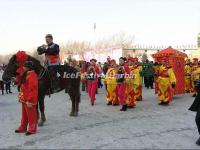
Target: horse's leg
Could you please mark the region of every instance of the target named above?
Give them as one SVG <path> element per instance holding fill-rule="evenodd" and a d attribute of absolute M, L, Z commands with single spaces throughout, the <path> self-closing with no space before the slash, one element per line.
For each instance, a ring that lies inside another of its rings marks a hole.
<path fill-rule="evenodd" d="M 71 98 L 72 107 L 71 110 L 70 116 L 75 116 L 75 98 L 73 98 L 75 97 Z"/>
<path fill-rule="evenodd" d="M 70 116 L 74 116 L 75 108 L 75 98 L 72 90 L 68 90 L 68 93 L 70 97 L 72 105 L 71 108 Z"/>
<path fill-rule="evenodd" d="M 44 111 L 44 100 L 45 96 L 46 95 L 42 94 L 40 96 L 39 94 L 38 104 L 39 102 L 39 107 L 41 115 L 40 120 L 38 124 L 38 126 L 43 126 L 43 125 L 46 120 L 45 114 Z"/>
<path fill-rule="evenodd" d="M 79 112 L 79 103 L 80 103 L 80 89 L 79 88 L 77 89 L 77 94 L 74 95 L 75 97 L 74 99 L 75 100 L 75 113 L 74 116 L 78 116 L 78 112 Z M 79 86 L 78 86 L 79 87 Z"/>
<path fill-rule="evenodd" d="M 74 100 L 75 100 L 74 104 L 75 102 L 75 107 L 74 116 L 78 116 L 79 108 L 80 96 L 77 95 Z"/>

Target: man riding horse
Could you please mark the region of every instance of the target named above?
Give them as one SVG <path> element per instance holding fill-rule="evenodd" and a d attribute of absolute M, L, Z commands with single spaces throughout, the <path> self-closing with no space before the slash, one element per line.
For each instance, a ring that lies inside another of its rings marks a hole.
<path fill-rule="evenodd" d="M 61 63 L 59 53 L 60 52 L 59 45 L 54 43 L 53 42 L 53 36 L 51 34 L 47 34 L 45 38 L 46 40 L 47 45 L 43 45 L 39 47 L 38 47 L 37 51 L 39 55 L 45 54 L 45 59 L 46 57 L 45 63 L 45 67 L 48 69 L 50 77 L 51 83 L 51 93 L 57 92 L 61 90 L 59 85 L 60 83 L 60 78 L 59 78 L 61 73 L 60 72 L 60 67 Z"/>

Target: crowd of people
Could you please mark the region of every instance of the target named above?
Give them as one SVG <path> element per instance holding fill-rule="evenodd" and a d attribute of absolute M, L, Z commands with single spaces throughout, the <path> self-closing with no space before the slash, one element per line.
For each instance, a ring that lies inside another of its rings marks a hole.
<path fill-rule="evenodd" d="M 81 79 L 82 85 L 82 91 L 86 90 L 88 92 L 91 103 L 91 105 L 94 105 L 95 99 L 95 95 L 97 92 L 98 87 L 102 87 L 102 82 L 103 80 L 106 90 L 106 95 L 107 105 L 122 105 L 121 111 L 125 111 L 129 108 L 133 108 L 137 106 L 137 101 L 142 101 L 142 89 L 143 81 L 146 88 L 149 89 L 149 88 L 154 89 L 155 85 L 155 92 L 158 96 L 160 101 L 159 105 L 168 105 L 171 100 L 172 102 L 173 90 L 176 84 L 176 78 L 172 68 L 164 57 L 161 62 L 152 63 L 147 60 L 143 63 L 139 62 L 137 58 L 127 57 L 129 58 L 123 57 L 119 57 L 119 63 L 117 64 L 115 60 L 108 57 L 106 62 L 102 65 L 92 58 L 89 62 L 82 61 L 80 65 L 80 69 L 82 80 Z"/>
<path fill-rule="evenodd" d="M 186 93 L 191 93 L 193 97 L 196 97 L 197 93 L 195 86 L 197 81 L 199 80 L 200 70 L 200 63 L 197 58 L 193 58 L 193 61 L 192 61 L 189 59 L 186 60 L 185 69 L 185 87 Z"/>
<path fill-rule="evenodd" d="M 105 86 L 106 94 L 105 98 L 108 106 L 112 105 L 114 106 L 121 105 L 120 111 L 127 111 L 127 109 L 131 109 L 137 107 L 137 102 L 143 100 L 143 95 L 142 91 L 143 83 L 146 88 L 155 89 L 155 94 L 157 94 L 159 101 L 158 105 L 169 105 L 173 98 L 175 87 L 176 89 L 176 77 L 173 68 L 166 57 L 162 57 L 159 61 L 152 62 L 147 59 L 145 62 L 141 62 L 135 57 L 121 57 L 117 60 L 113 59 L 108 56 L 107 60 L 103 65 L 95 59 L 91 59 L 90 62 L 84 61 L 68 60 L 66 64 L 76 69 L 81 76 L 81 86 L 82 91 L 86 91 L 90 100 L 91 105 L 95 106 L 96 94 L 98 94 L 98 88 Z M 17 133 L 26 133 L 27 136 L 37 132 L 37 121 L 38 117 L 37 113 L 38 93 L 38 75 L 35 71 L 33 62 L 30 61 L 24 51 L 20 51 L 15 55 L 19 66 L 17 70 L 16 84 L 20 85 L 18 98 L 22 105 L 21 125 L 14 131 Z M 196 57 L 192 63 L 189 58 L 185 62 L 185 74 L 182 75 L 185 77 L 185 93 L 191 93 L 193 97 L 196 97 L 195 101 L 189 109 L 197 112 L 196 119 L 196 123 L 200 134 L 200 89 L 200 82 L 199 78 L 200 72 L 200 63 Z M 39 55 L 45 54 L 46 59 L 45 63 L 50 75 L 52 93 L 60 91 L 58 85 L 60 77 L 56 76 L 59 72 L 58 68 L 61 64 L 59 53 L 59 45 L 53 43 L 53 36 L 49 34 L 45 37 L 47 45 L 40 46 L 37 51 Z M 0 81 L 1 89 L 4 90 L 4 83 L 6 88 L 6 93 L 12 93 L 10 88 L 11 80 Z M 0 68 L 0 73 L 2 76 L 4 68 Z M 196 143 L 200 146 L 200 138 Z"/>
<path fill-rule="evenodd" d="M 83 61 L 77 66 L 80 66 L 80 71 L 82 75 L 82 91 L 87 91 L 89 95 L 91 101 L 91 105 L 94 105 L 95 97 L 99 87 L 102 87 L 102 82 L 103 80 L 106 90 L 106 95 L 107 105 L 122 105 L 121 111 L 125 111 L 129 108 L 133 108 L 136 107 L 137 101 L 142 101 L 142 89 L 143 83 L 146 88 L 155 89 L 155 94 L 157 94 L 160 102 L 159 105 L 168 105 L 172 101 L 174 90 L 176 86 L 176 77 L 172 68 L 166 58 L 164 58 L 159 62 L 151 62 L 147 60 L 143 63 L 138 61 L 138 59 L 130 57 L 128 58 L 123 57 L 119 58 L 119 64 L 117 64 L 115 60 L 108 57 L 106 62 L 104 64 L 98 63 L 96 59 L 92 59 L 88 62 Z M 193 63 L 189 58 L 185 62 L 185 92 L 191 94 L 194 98 L 197 94 L 195 86 L 198 79 L 199 81 L 200 67 L 200 63 L 197 58 L 193 58 Z M 94 78 L 88 78 L 88 75 L 92 75 L 95 74 Z"/>
<path fill-rule="evenodd" d="M 0 88 L 2 95 L 4 95 L 4 91 L 6 91 L 7 94 L 13 93 L 11 91 L 11 85 L 12 81 L 11 80 L 7 81 L 3 81 L 2 78 L 3 73 L 6 66 L 5 65 L 1 65 L 3 66 L 0 66 Z"/>

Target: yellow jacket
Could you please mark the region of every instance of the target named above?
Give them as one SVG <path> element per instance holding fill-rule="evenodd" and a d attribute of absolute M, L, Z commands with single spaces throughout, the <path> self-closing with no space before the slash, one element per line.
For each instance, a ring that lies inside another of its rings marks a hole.
<path fill-rule="evenodd" d="M 189 65 L 185 65 L 185 76 L 190 76 L 192 72 L 192 67 Z"/>
<path fill-rule="evenodd" d="M 142 80 L 143 82 L 142 77 L 141 73 L 143 69 L 141 65 L 137 67 L 139 68 L 140 83 L 141 84 L 142 84 Z"/>
<path fill-rule="evenodd" d="M 169 68 L 168 71 L 170 82 L 172 84 L 176 84 L 176 77 L 172 68 Z"/>
<path fill-rule="evenodd" d="M 158 81 L 159 83 L 164 85 L 165 84 L 176 84 L 176 78 L 174 72 L 172 68 L 168 68 L 162 65 L 161 65 L 159 69 L 159 74 Z"/>
<path fill-rule="evenodd" d="M 130 79 L 130 81 L 131 85 L 138 86 L 140 85 L 141 79 L 140 72 L 140 68 L 138 67 L 134 67 L 136 68 L 132 68 L 130 72 L 132 73 L 130 74 L 134 76 L 134 77 Z"/>
<path fill-rule="evenodd" d="M 106 74 L 105 80 L 106 84 L 117 84 L 116 79 L 117 70 L 114 68 L 109 68 Z"/>

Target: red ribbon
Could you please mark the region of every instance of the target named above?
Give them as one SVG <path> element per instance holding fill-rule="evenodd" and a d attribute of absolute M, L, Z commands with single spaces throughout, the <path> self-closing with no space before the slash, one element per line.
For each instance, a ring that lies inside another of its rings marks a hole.
<path fill-rule="evenodd" d="M 17 74 L 18 72 L 17 78 L 16 76 L 16 81 L 17 85 L 20 85 L 21 83 L 21 78 L 24 72 L 23 69 L 24 64 L 28 59 L 28 55 L 26 55 L 25 51 L 18 51 L 16 54 L 16 61 L 18 65 Z"/>

